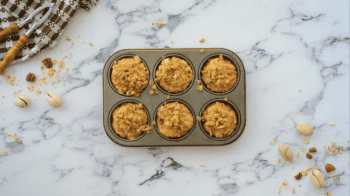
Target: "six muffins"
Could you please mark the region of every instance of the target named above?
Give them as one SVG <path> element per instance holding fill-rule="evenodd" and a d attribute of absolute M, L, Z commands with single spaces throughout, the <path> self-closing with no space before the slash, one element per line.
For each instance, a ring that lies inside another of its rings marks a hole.
<path fill-rule="evenodd" d="M 229 61 L 224 59 L 222 55 L 218 57 L 209 59 L 207 64 L 205 66 L 201 71 L 202 76 L 202 80 L 209 90 L 216 92 L 225 92 L 231 89 L 236 84 L 237 78 L 237 71 L 235 66 Z"/>
<path fill-rule="evenodd" d="M 148 79 L 149 73 L 145 65 L 141 61 L 141 60 L 137 55 L 133 58 L 123 58 L 115 62 L 113 66 L 112 71 L 111 78 L 113 86 L 118 90 L 120 94 L 126 93 L 127 95 L 131 95 L 139 97 L 141 92 L 147 87 L 148 83 Z"/>
<path fill-rule="evenodd" d="M 113 111 L 112 116 L 113 118 L 112 123 L 112 127 L 115 133 L 120 136 L 128 139 L 133 140 L 142 134 L 142 131 L 146 131 L 144 132 L 149 133 L 151 132 L 151 127 L 147 125 L 148 119 L 147 113 L 146 112 L 143 108 L 142 104 L 125 103 L 118 107 Z"/>
<path fill-rule="evenodd" d="M 193 71 L 191 67 L 188 62 L 180 58 L 176 57 L 173 57 L 169 58 L 164 58 L 158 68 L 155 75 L 155 79 L 156 81 L 165 91 L 173 93 L 184 91 L 189 85 L 193 79 Z"/>
<path fill-rule="evenodd" d="M 204 122 L 204 128 L 211 136 L 213 135 L 218 138 L 222 138 L 224 137 L 232 134 L 237 126 L 237 118 L 236 114 L 231 107 L 223 103 L 219 102 L 216 102 L 210 105 L 204 110 L 202 118 Z"/>
<path fill-rule="evenodd" d="M 157 125 L 159 132 L 163 135 L 167 137 L 180 137 L 186 134 L 190 131 L 193 126 L 194 122 L 194 120 L 193 116 L 190 111 L 185 105 L 178 102 L 172 102 L 164 105 L 160 107 L 157 113 Z"/>

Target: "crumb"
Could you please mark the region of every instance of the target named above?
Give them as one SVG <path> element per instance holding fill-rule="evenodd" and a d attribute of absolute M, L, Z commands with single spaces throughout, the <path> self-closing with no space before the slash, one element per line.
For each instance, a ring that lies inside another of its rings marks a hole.
<path fill-rule="evenodd" d="M 293 194 L 296 193 L 295 189 L 292 189 L 292 192 Z"/>
<path fill-rule="evenodd" d="M 38 94 L 41 94 L 41 91 L 39 89 L 35 92 Z"/>
<path fill-rule="evenodd" d="M 235 188 L 236 186 L 237 185 L 233 185 L 232 187 L 231 185 L 231 189 Z"/>
<path fill-rule="evenodd" d="M 334 181 L 337 181 L 337 177 L 334 177 Z"/>
<path fill-rule="evenodd" d="M 303 171 L 301 172 L 303 176 L 306 176 L 307 174 L 307 172 Z"/>
<path fill-rule="evenodd" d="M 156 95 L 159 93 L 156 89 L 155 92 Z"/>
<path fill-rule="evenodd" d="M 205 165 L 198 165 L 201 167 L 208 167 Z"/>
<path fill-rule="evenodd" d="M 309 141 L 304 141 L 304 144 L 309 144 Z"/>
<path fill-rule="evenodd" d="M 172 44 L 174 44 L 174 41 L 169 42 Z"/>
<path fill-rule="evenodd" d="M 323 194 L 327 194 L 327 192 L 323 192 Z"/>
<path fill-rule="evenodd" d="M 312 170 L 312 167 L 309 167 L 305 170 L 308 172 Z"/>
<path fill-rule="evenodd" d="M 201 80 L 197 80 L 197 83 L 200 84 L 201 84 Z"/>
<path fill-rule="evenodd" d="M 318 170 L 319 167 L 317 166 L 316 165 L 315 170 Z"/>
<path fill-rule="evenodd" d="M 46 68 L 43 66 L 41 66 L 41 70 L 44 70 Z"/>
<path fill-rule="evenodd" d="M 326 144 L 324 144 L 323 147 L 326 147 Z"/>
<path fill-rule="evenodd" d="M 169 99 L 170 98 L 169 94 L 166 98 Z"/>
<path fill-rule="evenodd" d="M 200 53 L 204 53 L 205 51 L 206 50 L 202 49 L 201 48 Z"/>
<path fill-rule="evenodd" d="M 156 125 L 156 122 L 154 121 L 152 121 L 152 125 Z"/>
<path fill-rule="evenodd" d="M 301 92 L 301 90 L 298 91 Z"/>
<path fill-rule="evenodd" d="M 19 137 L 14 134 L 7 133 L 7 135 L 11 136 L 15 141 L 18 141 L 19 139 Z"/>
<path fill-rule="evenodd" d="M 295 174 L 295 179 L 298 180 L 300 180 L 302 177 L 302 173 L 300 171 L 296 176 Z"/>
<path fill-rule="evenodd" d="M 341 150 L 340 149 L 339 154 L 342 154 L 343 151 Z"/>
<path fill-rule="evenodd" d="M 202 119 L 199 115 L 198 117 L 197 115 L 196 120 L 201 121 Z"/>
<path fill-rule="evenodd" d="M 312 159 L 312 155 L 309 153 L 307 153 L 306 156 L 307 158 Z"/>
<path fill-rule="evenodd" d="M 26 145 L 29 146 L 31 145 Z"/>
<path fill-rule="evenodd" d="M 29 91 L 33 91 L 34 87 L 34 85 L 30 86 L 28 88 Z"/>
<path fill-rule="evenodd" d="M 151 24 L 154 25 L 154 23 Z"/>
<path fill-rule="evenodd" d="M 300 157 L 300 153 L 298 151 L 296 154 L 297 157 Z"/>
<path fill-rule="evenodd" d="M 336 145 L 336 142 L 333 142 L 331 143 L 333 147 L 334 146 Z"/>
<path fill-rule="evenodd" d="M 280 161 L 282 160 L 278 159 L 278 163 L 282 162 Z"/>
<path fill-rule="evenodd" d="M 151 87 L 155 84 L 154 83 L 153 81 L 150 81 L 149 84 Z"/>
<path fill-rule="evenodd" d="M 72 39 L 67 36 L 66 40 L 70 41 Z"/>
<path fill-rule="evenodd" d="M 2 116 L 2 120 L 5 120 L 4 116 L 3 118 Z"/>
<path fill-rule="evenodd" d="M 331 123 L 328 125 L 332 126 L 335 126 L 335 123 Z"/>
<path fill-rule="evenodd" d="M 349 162 L 345 163 L 348 165 L 349 165 Z"/>
<path fill-rule="evenodd" d="M 71 70 L 68 68 L 66 68 L 65 71 L 68 72 Z"/>
<path fill-rule="evenodd" d="M 283 183 L 283 186 L 288 186 L 288 184 L 285 180 Z"/>
<path fill-rule="evenodd" d="M 4 156 L 7 156 L 7 152 L 5 151 L 3 152 Z"/>
<path fill-rule="evenodd" d="M 327 164 L 326 163 L 325 168 L 327 172 L 328 173 L 329 173 L 335 170 L 336 168 L 331 164 Z"/>
<path fill-rule="evenodd" d="M 341 145 L 339 145 L 339 148 L 343 148 L 343 146 Z"/>
<path fill-rule="evenodd" d="M 281 187 L 283 186 L 279 186 L 279 189 L 283 188 Z"/>
<path fill-rule="evenodd" d="M 163 23 L 158 23 L 158 27 L 160 28 L 163 27 Z"/>
<path fill-rule="evenodd" d="M 317 151 L 315 147 L 312 148 L 311 149 L 310 147 L 309 152 L 314 153 Z"/>
<path fill-rule="evenodd" d="M 270 143 L 270 145 L 274 145 L 276 143 L 272 141 L 268 143 Z"/>
<path fill-rule="evenodd" d="M 201 43 L 205 41 L 204 37 L 203 39 L 202 37 L 199 42 L 201 42 Z"/>
<path fill-rule="evenodd" d="M 154 84 L 152 87 L 153 90 L 156 90 L 157 88 L 156 84 L 155 86 Z"/>
<path fill-rule="evenodd" d="M 224 100 L 227 101 L 228 101 L 228 98 L 226 96 Z M 272 145 L 273 145 L 273 144 L 272 143 Z"/>
<path fill-rule="evenodd" d="M 48 77 L 52 77 L 56 71 L 56 70 L 51 68 L 49 71 L 48 75 L 50 76 Z"/>
<path fill-rule="evenodd" d="M 63 83 L 64 87 L 66 84 L 67 83 Z"/>
<path fill-rule="evenodd" d="M 72 46 L 76 45 L 74 44 L 76 43 L 72 42 Z"/>
<path fill-rule="evenodd" d="M 150 89 L 149 94 L 154 95 L 155 93 L 155 91 L 151 90 Z"/>
<path fill-rule="evenodd" d="M 203 86 L 201 85 L 197 87 L 197 90 L 202 91 L 203 91 Z"/>
<path fill-rule="evenodd" d="M 278 194 L 281 194 L 281 190 L 278 190 Z"/>
<path fill-rule="evenodd" d="M 92 47 L 95 45 L 90 42 L 89 45 Z"/>
<path fill-rule="evenodd" d="M 332 193 L 328 193 L 328 196 L 332 196 Z"/>
<path fill-rule="evenodd" d="M 347 140 L 347 143 L 349 143 L 349 140 Z"/>
<path fill-rule="evenodd" d="M 297 186 L 301 187 L 303 185 L 300 184 Z"/>

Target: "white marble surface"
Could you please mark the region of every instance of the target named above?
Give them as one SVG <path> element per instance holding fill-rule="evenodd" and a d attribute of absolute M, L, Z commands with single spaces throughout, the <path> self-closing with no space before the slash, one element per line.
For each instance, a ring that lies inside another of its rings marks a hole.
<path fill-rule="evenodd" d="M 69 25 L 60 43 L 53 49 L 39 55 L 25 63 L 12 66 L 5 73 L 15 78 L 19 85 L 12 86 L 6 83 L 5 76 L 0 76 L 0 196 L 25 195 L 116 195 L 120 196 L 139 195 L 196 195 L 207 196 L 240 195 L 278 195 L 278 189 L 285 179 L 289 185 L 282 188 L 282 195 L 321 195 L 324 191 L 336 196 L 349 195 L 349 131 L 349 0 L 327 1 L 310 0 L 306 1 L 252 0 L 175 0 L 124 0 L 113 1 L 104 0 L 89 13 L 80 9 Z M 236 142 L 227 146 L 216 147 L 126 148 L 112 143 L 105 133 L 102 124 L 102 71 L 104 62 L 113 52 L 126 48 L 159 48 L 166 47 L 223 47 L 236 51 L 245 64 L 247 77 L 247 125 L 243 134 Z M 29 71 L 41 76 L 41 60 L 47 57 L 58 59 L 73 54 L 65 60 L 70 71 L 62 74 L 62 78 L 57 85 L 43 85 L 38 88 L 43 91 L 54 91 L 64 99 L 61 108 L 52 108 L 46 101 L 45 95 L 28 91 L 25 76 Z M 322 189 L 315 188 L 310 180 L 310 174 L 298 181 L 293 178 L 298 172 L 317 165 L 326 179 L 326 186 Z M 280 158 L 277 147 L 281 144 L 287 144 L 294 153 L 293 163 L 284 161 L 277 163 Z M 20 90 L 31 99 L 30 107 L 22 109 L 14 105 L 14 93 Z M 313 136 L 308 137 L 299 134 L 295 128 L 297 122 L 306 122 L 315 128 Z M 342 154 L 328 155 L 323 145 L 331 146 L 331 141 L 344 146 Z M 304 150 L 314 146 L 318 150 L 312 160 L 306 159 Z M 336 168 L 335 172 L 327 174 L 324 168 L 325 163 L 332 163 Z M 6 132 L 16 134 L 20 138 L 16 143 Z M 150 23 L 165 23 L 161 29 Z M 205 43 L 198 42 L 201 37 L 206 39 Z M 63 40 L 67 36 L 71 37 L 72 41 Z M 2 151 L 7 151 L 7 156 L 2 156 Z M 297 152 L 302 155 L 298 158 L 294 156 Z M 328 125 L 332 122 L 336 123 L 334 127 Z M 274 141 L 276 145 L 270 145 L 269 141 Z M 88 46 L 90 41 L 95 47 Z M 305 146 L 304 141 L 311 142 Z M 337 182 L 332 179 L 338 177 Z"/>

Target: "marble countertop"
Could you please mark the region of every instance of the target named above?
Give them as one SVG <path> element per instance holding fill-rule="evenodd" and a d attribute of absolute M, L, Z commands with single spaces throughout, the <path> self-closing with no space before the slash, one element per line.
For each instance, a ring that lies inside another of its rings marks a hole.
<path fill-rule="evenodd" d="M 349 44 L 349 0 L 330 1 L 228 0 L 184 0 L 180 1 L 164 0 L 103 0 L 89 12 L 80 9 L 71 21 L 57 46 L 32 58 L 27 62 L 10 66 L 0 80 L 0 195 L 8 196 L 17 195 L 106 195 L 110 196 L 163 195 L 171 196 L 186 195 L 216 196 L 237 195 L 278 195 L 278 189 L 285 195 L 321 195 L 325 192 L 337 196 L 349 195 Z M 243 135 L 232 144 L 220 147 L 186 147 L 130 148 L 116 145 L 106 136 L 102 123 L 102 72 L 105 60 L 113 53 L 124 48 L 161 48 L 166 47 L 223 47 L 235 51 L 244 62 L 247 78 L 247 123 Z M 39 78 L 47 72 L 41 70 L 41 60 L 49 57 L 60 62 L 65 67 L 57 78 L 47 78 L 47 84 L 36 85 L 33 91 L 29 91 L 30 84 L 24 80 L 28 72 L 33 72 Z M 324 188 L 318 189 L 310 181 L 310 172 L 299 181 L 293 177 L 300 171 L 318 166 L 326 181 Z M 62 97 L 64 103 L 58 108 L 53 108 L 47 103 L 45 95 L 46 91 L 53 91 Z M 295 157 L 291 163 L 284 161 L 278 152 L 279 144 L 288 144 Z M 314 127 L 314 135 L 304 137 L 295 129 L 298 122 L 305 122 Z M 28 96 L 31 101 L 27 108 L 19 108 L 13 103 L 17 93 Z M 324 146 L 332 147 L 332 142 L 336 142 L 336 150 L 342 150 L 342 154 L 329 154 Z M 306 158 L 306 150 L 316 146 L 317 151 L 311 160 Z M 329 162 L 337 168 L 333 173 L 327 173 L 324 167 Z M 15 77 L 14 85 L 7 84 L 6 75 Z M 14 134 L 20 138 L 16 141 L 6 133 Z M 165 23 L 161 29 L 151 23 Z M 205 43 L 199 43 L 199 38 L 205 38 Z M 64 40 L 68 35 L 72 41 Z M 288 186 L 281 185 L 286 180 Z"/>

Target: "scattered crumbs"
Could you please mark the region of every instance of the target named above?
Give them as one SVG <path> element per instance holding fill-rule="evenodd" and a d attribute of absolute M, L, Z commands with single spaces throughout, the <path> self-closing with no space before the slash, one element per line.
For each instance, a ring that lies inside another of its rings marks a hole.
<path fill-rule="evenodd" d="M 158 23 L 158 27 L 160 28 L 163 27 L 163 23 Z"/>
<path fill-rule="evenodd" d="M 337 177 L 334 177 L 334 181 L 337 181 Z"/>
<path fill-rule="evenodd" d="M 300 153 L 298 151 L 296 154 L 297 157 L 300 157 Z"/>
<path fill-rule="evenodd" d="M 196 119 L 197 121 L 201 121 L 203 119 L 199 116 L 197 116 Z"/>
<path fill-rule="evenodd" d="M 274 145 L 276 143 L 272 141 L 268 143 L 270 143 L 270 145 Z"/>
<path fill-rule="evenodd" d="M 295 189 L 292 189 L 292 192 L 293 194 L 296 193 Z"/>
<path fill-rule="evenodd" d="M 63 83 L 64 87 L 66 84 L 67 83 Z"/>
<path fill-rule="evenodd" d="M 228 101 L 228 98 L 226 97 L 223 99 L 226 101 Z M 273 145 L 273 144 L 272 143 L 272 145 Z"/>
<path fill-rule="evenodd" d="M 41 94 L 41 90 L 38 89 L 36 92 L 37 94 Z"/>
<path fill-rule="evenodd" d="M 4 156 L 7 156 L 7 152 L 5 151 L 3 152 Z"/>
<path fill-rule="evenodd" d="M 71 70 L 68 68 L 66 68 L 65 71 L 68 72 Z"/>
<path fill-rule="evenodd" d="M 331 143 L 333 147 L 336 145 L 336 142 L 333 142 Z"/>
<path fill-rule="evenodd" d="M 165 98 L 169 99 L 170 97 L 170 95 L 169 95 Z"/>
<path fill-rule="evenodd" d="M 201 38 L 199 42 L 203 43 L 205 40 L 204 38 Z"/>
<path fill-rule="evenodd" d="M 41 66 L 41 70 L 45 70 L 45 67 L 43 66 Z"/>
<path fill-rule="evenodd" d="M 200 84 L 201 84 L 201 80 L 197 80 L 197 83 Z"/>
<path fill-rule="evenodd" d="M 156 122 L 154 121 L 152 121 L 152 125 L 156 125 Z"/>
<path fill-rule="evenodd" d="M 203 86 L 201 85 L 197 87 L 197 90 L 202 91 L 203 91 Z"/>
<path fill-rule="evenodd" d="M 174 41 L 169 42 L 172 44 L 174 44 Z"/>
<path fill-rule="evenodd" d="M 7 133 L 7 135 L 11 136 L 15 141 L 18 141 L 19 139 L 19 137 L 14 134 Z"/>
<path fill-rule="evenodd" d="M 335 126 L 335 123 L 331 123 L 328 125 L 332 126 Z"/>
<path fill-rule="evenodd" d="M 151 90 L 150 89 L 149 94 L 154 95 L 155 93 L 155 91 Z"/>
<path fill-rule="evenodd" d="M 67 36 L 66 40 L 69 41 L 72 39 Z"/>
<path fill-rule="evenodd" d="M 280 161 L 282 160 L 278 159 L 278 163 L 282 162 Z"/>
<path fill-rule="evenodd" d="M 89 45 L 92 47 L 95 45 L 90 42 Z"/>
<path fill-rule="evenodd" d="M 309 141 L 304 141 L 304 144 L 309 144 Z"/>
<path fill-rule="evenodd" d="M 301 91 L 302 90 L 299 90 L 299 94 Z"/>
<path fill-rule="evenodd" d="M 206 50 L 202 49 L 201 48 L 200 53 L 204 53 L 205 51 Z"/>
<path fill-rule="evenodd" d="M 281 190 L 278 190 L 278 194 L 281 194 Z"/>
<path fill-rule="evenodd" d="M 208 167 L 205 165 L 198 165 L 201 167 Z"/>
<path fill-rule="evenodd" d="M 231 189 L 235 188 L 236 186 L 237 185 L 233 185 L 232 187 L 231 185 Z"/>
<path fill-rule="evenodd" d="M 72 46 L 76 45 L 75 44 L 75 42 L 72 42 Z"/>
<path fill-rule="evenodd" d="M 33 91 L 34 87 L 34 85 L 32 85 L 28 87 L 28 89 L 29 91 Z"/>

